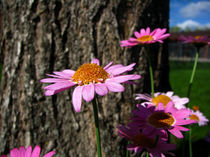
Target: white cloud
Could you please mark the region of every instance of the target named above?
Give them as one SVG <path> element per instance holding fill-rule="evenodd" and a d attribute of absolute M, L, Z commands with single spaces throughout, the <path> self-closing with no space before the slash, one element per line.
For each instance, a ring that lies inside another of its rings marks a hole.
<path fill-rule="evenodd" d="M 192 29 L 196 29 L 197 28 L 202 29 L 207 27 L 210 28 L 210 23 L 205 24 L 203 25 L 198 22 L 191 20 L 187 20 L 182 23 L 178 23 L 177 26 L 184 30 L 184 29 L 188 28 Z"/>
<path fill-rule="evenodd" d="M 190 3 L 186 6 L 180 9 L 180 14 L 184 17 L 190 17 L 190 18 L 198 16 L 202 14 L 203 13 L 210 13 L 210 1 L 199 1 L 201 2 L 193 3 L 195 2 Z"/>

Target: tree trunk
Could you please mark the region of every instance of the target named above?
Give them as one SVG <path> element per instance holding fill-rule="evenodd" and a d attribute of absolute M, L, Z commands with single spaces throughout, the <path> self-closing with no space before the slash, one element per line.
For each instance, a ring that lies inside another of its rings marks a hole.
<path fill-rule="evenodd" d="M 1 83 L 0 104 L 0 154 L 10 153 L 9 150 L 15 147 L 26 146 L 30 145 L 34 146 L 38 144 L 42 147 L 44 152 L 54 149 L 57 157 L 92 157 L 96 156 L 96 141 L 92 105 L 83 101 L 82 109 L 80 113 L 75 113 L 71 100 L 72 90 L 70 89 L 56 95 L 48 97 L 44 96 L 43 85 L 39 79 L 46 78 L 45 74 L 66 69 L 76 69 L 85 62 L 90 62 L 93 57 L 99 58 L 103 66 L 111 61 L 127 65 L 133 62 L 137 63 L 134 72 L 142 75 L 142 79 L 138 80 L 139 85 L 125 85 L 125 92 L 121 93 L 110 93 L 106 96 L 102 97 L 97 97 L 100 103 L 99 110 L 99 115 L 103 157 L 114 157 L 125 156 L 125 147 L 126 141 L 122 140 L 117 134 L 117 125 L 127 123 L 132 108 L 135 108 L 134 93 L 150 92 L 150 88 L 148 66 L 146 58 L 141 47 L 125 48 L 120 48 L 120 41 L 128 38 L 133 35 L 134 31 L 148 26 L 152 29 L 157 27 L 168 28 L 168 22 L 169 0 L 76 0 L 32 0 L 28 1 L 0 0 L 0 62 L 3 66 Z M 155 81 L 156 89 L 164 91 L 170 87 L 168 81 L 168 58 L 167 45 L 153 44 L 151 48 L 152 61 L 155 75 Z"/>

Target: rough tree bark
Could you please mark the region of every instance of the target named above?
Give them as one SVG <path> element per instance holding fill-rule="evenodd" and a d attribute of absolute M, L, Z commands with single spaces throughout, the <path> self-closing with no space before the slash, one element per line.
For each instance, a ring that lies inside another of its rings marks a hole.
<path fill-rule="evenodd" d="M 28 1 L 22 0 L 1 0 L 0 3 L 0 61 L 3 66 L 0 97 L 0 154 L 9 153 L 9 150 L 15 147 L 33 145 L 39 144 L 43 148 L 43 152 L 51 150 L 56 150 L 56 156 L 85 157 L 91 157 L 96 156 L 96 149 L 95 130 L 93 120 L 92 107 L 90 104 L 83 101 L 82 110 L 80 113 L 75 113 L 71 101 L 72 90 L 67 90 L 54 96 L 49 97 L 45 97 L 42 88 L 44 85 L 38 81 L 45 77 L 45 73 L 52 73 L 52 71 L 59 71 L 67 68 L 76 70 L 82 63 L 88 62 L 94 57 L 98 57 L 104 66 L 111 61 L 115 63 L 121 63 L 126 65 L 136 61 L 135 73 L 139 73 L 144 77 L 138 81 L 139 86 L 127 85 L 124 93 L 110 93 L 104 97 L 99 97 L 99 101 L 103 104 L 99 107 L 103 157 L 114 157 L 125 156 L 125 142 L 118 137 L 116 127 L 121 123 L 126 123 L 130 114 L 131 109 L 135 107 L 134 93 L 150 92 L 148 66 L 145 55 L 140 47 L 128 49 L 120 47 L 120 40 L 126 39 L 133 35 L 134 30 L 149 26 L 153 29 L 157 27 L 164 27 L 168 28 L 168 22 L 169 0 L 68 0 L 32 0 Z M 164 91 L 169 88 L 168 77 L 167 43 L 163 45 L 155 44 L 151 47 L 153 66 L 155 70 L 155 79 L 156 89 Z"/>

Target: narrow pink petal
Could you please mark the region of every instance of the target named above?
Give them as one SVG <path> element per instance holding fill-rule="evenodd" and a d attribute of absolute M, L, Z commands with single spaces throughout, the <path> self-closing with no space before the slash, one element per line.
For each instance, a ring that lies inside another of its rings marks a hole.
<path fill-rule="evenodd" d="M 44 157 L 50 157 L 54 155 L 55 153 L 55 151 L 52 151 L 48 153 L 43 156 Z"/>
<path fill-rule="evenodd" d="M 138 38 L 141 36 L 139 32 L 137 31 L 136 32 L 135 30 L 134 35 Z"/>
<path fill-rule="evenodd" d="M 129 40 L 131 42 L 136 42 L 136 38 L 130 37 Z"/>
<path fill-rule="evenodd" d="M 118 82 L 116 83 L 121 83 L 125 82 L 129 80 L 135 80 L 141 78 L 141 76 L 139 75 L 121 75 L 123 76 L 118 76 L 107 79 L 107 81 Z"/>
<path fill-rule="evenodd" d="M 134 99 L 138 100 L 142 100 L 140 99 L 144 100 L 151 101 L 152 99 L 150 95 L 146 94 L 136 94 L 136 98 Z"/>
<path fill-rule="evenodd" d="M 124 90 L 124 88 L 121 84 L 113 82 L 105 82 L 106 85 L 109 90 L 109 91 L 114 92 L 123 92 Z"/>
<path fill-rule="evenodd" d="M 187 125 L 195 123 L 197 123 L 197 121 L 195 120 L 178 120 L 176 123 L 176 125 Z"/>
<path fill-rule="evenodd" d="M 58 90 L 64 88 L 69 88 L 75 85 L 76 83 L 68 81 L 64 81 L 66 82 L 60 82 L 49 85 L 43 88 L 46 90 Z"/>
<path fill-rule="evenodd" d="M 103 83 L 99 83 L 95 84 L 95 90 L 98 95 L 103 96 L 107 94 L 108 92 L 108 90 L 105 84 Z"/>
<path fill-rule="evenodd" d="M 24 147 L 22 145 L 19 149 L 20 155 L 22 157 L 26 156 L 25 155 L 25 151 L 26 151 Z"/>
<path fill-rule="evenodd" d="M 176 126 L 175 125 L 176 129 L 183 131 L 189 131 L 189 129 L 181 126 Z"/>
<path fill-rule="evenodd" d="M 122 67 L 125 67 L 121 64 L 118 64 L 111 66 L 105 70 L 107 71 L 108 72 L 109 72 L 115 69 Z"/>
<path fill-rule="evenodd" d="M 20 154 L 19 150 L 16 148 L 15 148 L 11 150 L 10 153 L 10 157 L 21 157 Z"/>
<path fill-rule="evenodd" d="M 55 91 L 53 90 L 48 90 L 45 92 L 45 96 L 50 96 L 55 94 Z"/>
<path fill-rule="evenodd" d="M 108 69 L 112 64 L 114 62 L 111 62 L 107 64 L 104 68 L 104 70 Z"/>
<path fill-rule="evenodd" d="M 25 153 L 25 157 L 31 157 L 32 147 L 30 146 L 28 146 Z"/>
<path fill-rule="evenodd" d="M 100 65 L 100 61 L 98 59 L 94 58 L 91 62 L 92 63 L 96 63 L 94 64 Z"/>
<path fill-rule="evenodd" d="M 161 36 L 157 39 L 160 40 L 161 40 L 165 39 L 171 35 L 169 34 L 165 34 Z"/>
<path fill-rule="evenodd" d="M 37 145 L 37 147 L 36 145 L 31 155 L 31 157 L 39 157 L 40 155 L 41 150 L 40 146 Z"/>
<path fill-rule="evenodd" d="M 74 108 L 76 112 L 80 112 L 82 101 L 82 94 L 83 86 L 77 86 L 74 90 L 73 92 L 72 101 Z"/>
<path fill-rule="evenodd" d="M 60 72 L 56 71 L 53 72 L 53 73 L 61 77 L 67 79 L 69 79 L 73 76 L 67 73 Z"/>
<path fill-rule="evenodd" d="M 92 100 L 93 100 L 95 92 L 94 85 L 94 84 L 90 83 L 92 84 L 84 85 L 82 92 L 83 97 L 85 101 L 90 102 Z"/>
<path fill-rule="evenodd" d="M 70 69 L 66 69 L 61 72 L 68 74 L 69 76 L 73 76 L 75 72 L 75 71 Z"/>
<path fill-rule="evenodd" d="M 183 137 L 182 133 L 178 130 L 174 128 L 175 129 L 169 129 L 168 131 L 172 133 L 172 134 L 178 138 L 183 138 Z"/>
<path fill-rule="evenodd" d="M 133 70 L 133 66 L 134 67 L 136 63 L 134 63 L 127 66 L 123 67 L 121 67 L 117 68 L 112 70 L 112 71 L 109 72 L 114 75 L 118 75 L 125 72 L 132 70 Z"/>
<path fill-rule="evenodd" d="M 142 28 L 140 31 L 141 36 L 144 36 L 146 32 L 145 29 Z"/>
<path fill-rule="evenodd" d="M 149 35 L 150 33 L 150 28 L 148 26 L 146 30 L 146 35 Z"/>
<path fill-rule="evenodd" d="M 183 119 L 189 117 L 189 115 L 193 112 L 191 110 L 187 109 L 181 109 L 179 110 L 175 113 L 172 115 L 177 119 Z"/>
<path fill-rule="evenodd" d="M 61 82 L 65 82 L 70 80 L 65 79 L 53 78 L 44 78 L 46 79 L 41 79 L 40 82 L 46 83 L 50 83 Z"/>

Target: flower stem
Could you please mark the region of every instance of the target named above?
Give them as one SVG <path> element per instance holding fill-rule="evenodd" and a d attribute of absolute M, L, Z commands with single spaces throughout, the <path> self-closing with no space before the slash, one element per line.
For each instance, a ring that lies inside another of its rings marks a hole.
<path fill-rule="evenodd" d="M 126 157 L 129 157 L 129 152 L 126 148 Z M 130 140 L 129 142 L 128 140 L 127 145 L 130 144 Z"/>
<path fill-rule="evenodd" d="M 194 62 L 193 68 L 190 79 L 187 93 L 187 96 L 189 99 L 190 95 L 191 89 L 193 82 L 194 77 L 197 65 L 199 54 L 199 48 L 197 48 L 196 54 Z M 188 138 L 189 142 L 189 153 L 190 157 L 192 157 L 192 145 L 191 132 L 192 134 L 191 129 L 192 129 L 190 126 L 189 130 L 190 129 Z"/>
<path fill-rule="evenodd" d="M 93 106 L 94 115 L 94 119 L 96 131 L 96 135 L 97 147 L 97 151 L 98 157 L 102 157 L 101 150 L 101 146 L 100 135 L 99 124 L 98 115 L 98 111 L 97 107 L 96 98 L 94 98 L 92 102 Z"/>
<path fill-rule="evenodd" d="M 192 137 L 192 127 L 189 127 L 190 131 L 189 129 L 189 157 L 192 157 L 192 142 L 191 139 L 192 141 L 191 135 Z"/>
<path fill-rule="evenodd" d="M 191 89 L 193 82 L 194 77 L 197 65 L 199 53 L 199 48 L 196 53 L 195 59 L 194 62 L 193 68 L 190 79 L 187 93 L 187 96 L 189 99 L 190 95 Z"/>
<path fill-rule="evenodd" d="M 151 88 L 152 98 L 154 98 L 154 85 L 153 72 L 152 68 L 151 59 L 149 54 L 146 49 L 145 47 L 145 50 L 148 61 L 149 65 L 150 78 Z"/>

